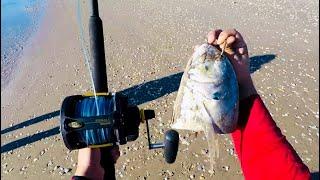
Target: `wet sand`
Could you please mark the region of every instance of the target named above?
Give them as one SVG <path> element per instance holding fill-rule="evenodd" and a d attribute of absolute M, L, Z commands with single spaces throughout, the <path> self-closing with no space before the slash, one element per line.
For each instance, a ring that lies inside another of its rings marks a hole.
<path fill-rule="evenodd" d="M 23 54 L 24 48 L 27 46 L 30 39 L 34 34 L 39 27 L 39 22 L 41 22 L 47 4 L 47 2 L 38 0 L 33 1 L 27 0 L 22 2 L 17 0 L 2 0 L 1 3 L 1 90 L 4 89 L 10 80 L 12 75 L 16 69 L 17 61 Z"/>
<path fill-rule="evenodd" d="M 243 34 L 248 44 L 252 65 L 252 76 L 257 89 L 276 122 L 289 141 L 312 172 L 319 173 L 319 67 L 319 32 L 318 2 L 310 1 L 294 1 L 242 2 L 226 0 L 222 1 L 183 1 L 114 1 L 100 2 L 100 15 L 103 20 L 109 91 L 123 91 L 131 97 L 131 101 L 139 106 L 156 110 L 156 117 L 150 125 L 155 141 L 161 141 L 164 132 L 169 128 L 173 105 L 182 72 L 194 45 L 203 43 L 208 31 L 215 28 L 236 28 Z M 89 73 L 85 65 L 80 45 L 79 32 L 77 21 L 77 4 L 73 2 L 50 1 L 48 8 L 39 30 L 26 48 L 17 66 L 17 71 L 1 94 L 1 179 L 69 179 L 74 173 L 77 160 L 77 151 L 68 152 L 59 133 L 59 108 L 64 97 L 75 94 L 82 94 L 90 89 Z M 116 166 L 117 179 L 212 179 L 244 179 L 230 139 L 228 135 L 221 136 L 220 155 L 220 164 L 215 169 L 215 174 L 210 177 L 207 147 L 203 134 L 196 137 L 191 133 L 180 131 L 181 141 L 176 163 L 169 165 L 165 163 L 161 150 L 148 151 L 145 125 L 141 124 L 139 139 L 120 147 L 121 155 Z M 87 24 L 87 4 L 83 4 L 83 24 Z"/>

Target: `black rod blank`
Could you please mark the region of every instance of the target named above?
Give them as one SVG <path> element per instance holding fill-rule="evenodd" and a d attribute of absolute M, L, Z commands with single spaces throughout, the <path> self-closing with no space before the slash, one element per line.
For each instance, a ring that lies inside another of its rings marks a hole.
<path fill-rule="evenodd" d="M 89 21 L 89 30 L 90 42 L 91 56 L 92 62 L 91 60 L 92 73 L 95 90 L 97 92 L 108 92 L 107 77 L 106 68 L 105 53 L 104 44 L 103 29 L 102 22 L 99 16 L 98 9 L 98 4 L 97 0 L 91 0 L 90 5 L 91 11 L 91 15 Z"/>
<path fill-rule="evenodd" d="M 90 16 L 99 16 L 98 4 L 97 0 L 91 0 L 90 7 Z"/>

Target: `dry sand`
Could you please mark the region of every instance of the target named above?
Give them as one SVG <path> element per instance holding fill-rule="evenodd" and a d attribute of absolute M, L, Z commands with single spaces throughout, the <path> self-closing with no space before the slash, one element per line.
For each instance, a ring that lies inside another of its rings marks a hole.
<path fill-rule="evenodd" d="M 319 2 L 310 0 L 302 1 L 275 0 L 267 1 L 234 1 L 227 0 L 205 1 L 178 1 L 174 0 L 156 1 L 100 1 L 100 15 L 103 20 L 109 89 L 113 91 L 125 90 L 140 107 L 146 107 L 155 109 L 157 116 L 152 125 L 152 132 L 156 140 L 160 141 L 165 130 L 169 129 L 169 123 L 180 75 L 176 74 L 182 71 L 194 45 L 204 43 L 207 31 L 216 28 L 236 28 L 243 34 L 248 44 L 253 63 L 252 74 L 256 87 L 275 120 L 289 141 L 312 172 L 319 173 L 319 87 L 319 32 Z M 1 91 L 1 175 L 2 179 L 69 179 L 75 172 L 77 151 L 68 151 L 58 133 L 59 117 L 57 112 L 64 97 L 75 94 L 81 94 L 91 89 L 88 71 L 85 66 L 80 46 L 76 7 L 76 2 L 50 1 L 45 17 L 38 32 L 26 48 L 22 57 L 18 62 L 17 71 L 5 89 Z M 148 151 L 145 134 L 146 128 L 142 125 L 140 131 L 141 136 L 136 141 L 120 147 L 122 155 L 116 165 L 117 179 L 189 179 L 243 179 L 240 167 L 228 135 L 221 137 L 221 161 L 214 174 L 211 178 L 208 172 L 209 167 L 206 141 L 202 134 L 196 138 L 189 132 L 181 132 L 182 138 L 176 163 L 169 165 L 165 163 L 160 150 Z M 88 15 L 84 14 L 83 23 L 87 24 Z M 87 4 L 83 3 L 84 11 L 87 11 Z"/>

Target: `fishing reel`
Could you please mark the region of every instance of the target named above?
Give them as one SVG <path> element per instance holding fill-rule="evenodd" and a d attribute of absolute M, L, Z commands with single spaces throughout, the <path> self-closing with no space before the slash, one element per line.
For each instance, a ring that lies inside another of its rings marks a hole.
<path fill-rule="evenodd" d="M 154 118 L 155 114 L 153 110 L 144 110 L 132 105 L 128 105 L 128 99 L 126 96 L 119 93 L 98 93 L 95 95 L 91 94 L 83 95 L 77 95 L 66 97 L 63 101 L 60 112 L 60 127 L 62 136 L 66 147 L 70 150 L 78 149 L 88 147 L 93 148 L 108 147 L 125 144 L 129 141 L 133 141 L 137 139 L 139 135 L 139 126 L 141 122 L 146 122 L 149 149 L 164 148 L 164 156 L 167 163 L 172 163 L 175 161 L 177 153 L 179 141 L 179 134 L 174 130 L 170 130 L 165 133 L 164 142 L 152 144 L 150 138 L 148 120 Z"/>

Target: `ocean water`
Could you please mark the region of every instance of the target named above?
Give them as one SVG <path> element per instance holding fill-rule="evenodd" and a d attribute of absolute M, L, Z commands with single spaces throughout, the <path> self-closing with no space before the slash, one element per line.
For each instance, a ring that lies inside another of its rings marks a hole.
<path fill-rule="evenodd" d="M 8 81 L 8 76 L 10 76 L 15 63 L 18 58 L 22 53 L 25 46 L 34 33 L 38 28 L 39 23 L 44 15 L 47 2 L 42 0 L 1 0 L 1 85 Z"/>

